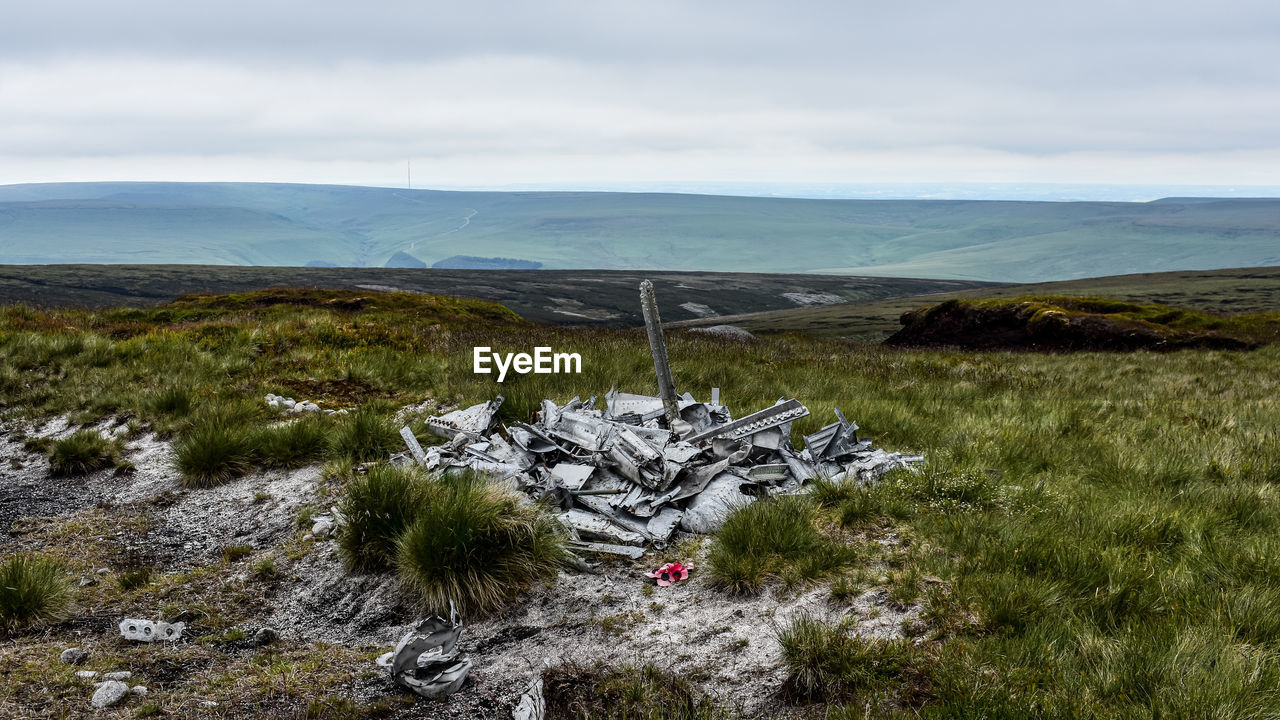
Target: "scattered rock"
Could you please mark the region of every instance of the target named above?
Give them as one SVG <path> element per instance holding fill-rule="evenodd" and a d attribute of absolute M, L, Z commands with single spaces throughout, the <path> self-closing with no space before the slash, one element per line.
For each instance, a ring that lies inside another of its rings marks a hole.
<path fill-rule="evenodd" d="M 80 579 L 78 584 L 81 588 L 98 584 L 99 580 L 97 578 L 93 577 L 82 576 Z"/>
<path fill-rule="evenodd" d="M 84 650 L 78 647 L 73 647 L 62 651 L 59 657 L 60 661 L 67 664 L 79 664 L 85 661 L 89 654 Z"/>
<path fill-rule="evenodd" d="M 105 680 L 123 681 L 131 678 L 131 671 L 116 671 L 103 674 L 102 677 Z"/>
<path fill-rule="evenodd" d="M 254 644 L 258 646 L 264 646 L 274 642 L 279 638 L 277 631 L 270 627 L 262 627 L 254 634 L 253 639 Z"/>
<path fill-rule="evenodd" d="M 131 688 L 130 693 L 136 696 L 146 696 L 149 691 L 146 686 L 138 685 Z"/>
<path fill-rule="evenodd" d="M 332 518 L 328 516 L 314 516 L 314 523 L 311 530 L 311 534 L 318 539 L 328 538 L 333 533 L 334 527 L 334 523 Z"/>
<path fill-rule="evenodd" d="M 691 331 L 705 334 L 721 338 L 742 341 L 753 341 L 757 339 L 752 333 L 742 328 L 731 325 L 716 325 L 703 328 L 692 328 Z"/>
<path fill-rule="evenodd" d="M 121 681 L 109 680 L 99 684 L 91 700 L 91 704 L 94 708 L 101 709 L 114 706 L 126 697 L 130 691 L 130 687 Z"/>
<path fill-rule="evenodd" d="M 79 679 L 88 681 L 91 680 L 95 680 L 100 674 L 96 671 L 85 670 L 83 671 L 77 671 L 75 676 Z"/>

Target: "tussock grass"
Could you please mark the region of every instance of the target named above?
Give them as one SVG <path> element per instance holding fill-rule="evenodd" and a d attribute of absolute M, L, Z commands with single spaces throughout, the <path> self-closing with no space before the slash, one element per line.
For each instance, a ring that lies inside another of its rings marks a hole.
<path fill-rule="evenodd" d="M 332 424 L 314 416 L 308 416 L 286 424 L 259 429 L 247 439 L 258 462 L 266 467 L 295 468 L 319 461 L 328 456 L 330 442 L 329 434 L 333 429 Z"/>
<path fill-rule="evenodd" d="M 534 582 L 554 574 L 563 558 L 564 528 L 541 507 L 528 504 L 512 492 L 487 481 L 484 477 L 469 473 L 435 480 L 426 491 L 426 502 L 413 523 L 397 540 L 396 569 L 405 587 L 419 599 L 425 610 L 446 613 L 451 599 L 466 613 L 486 613 L 496 610 L 525 591 Z"/>
<path fill-rule="evenodd" d="M 816 579 L 853 560 L 855 551 L 843 543 L 829 539 L 818 530 L 816 523 L 817 504 L 803 496 L 780 496 L 766 498 L 733 511 L 727 518 L 714 540 L 707 556 L 713 584 L 734 592 L 758 592 L 769 578 L 781 578 L 789 582 Z"/>
<path fill-rule="evenodd" d="M 350 568 L 362 572 L 386 569 L 392 566 L 397 550 L 397 540 L 421 513 L 430 491 L 436 489 L 418 466 L 398 467 L 384 464 L 371 467 L 365 476 L 358 476 L 349 482 L 340 509 L 347 518 L 347 523 L 341 527 L 337 538 L 339 550 Z"/>
<path fill-rule="evenodd" d="M 908 642 L 863 640 L 838 627 L 807 616 L 801 616 L 777 630 L 777 639 L 783 654 L 783 663 L 788 673 L 782 689 L 783 695 L 793 701 L 805 703 L 837 701 L 857 697 L 873 708 L 892 700 L 899 703 L 928 684 L 923 669 L 928 665 L 924 654 Z"/>
<path fill-rule="evenodd" d="M 118 440 L 107 438 L 97 431 L 90 429 L 82 429 L 67 437 L 52 442 L 48 450 L 51 473 L 55 476 L 67 476 L 80 475 L 115 466 L 120 459 L 121 445 Z"/>
<path fill-rule="evenodd" d="M 357 463 L 385 458 L 391 452 L 403 448 L 404 442 L 400 436 L 398 426 L 394 423 L 386 410 L 381 407 L 367 406 L 345 416 L 330 432 L 330 454 Z"/>
<path fill-rule="evenodd" d="M 254 465 L 254 450 L 252 442 L 252 431 L 242 426 L 230 426 L 209 424 L 196 427 L 184 432 L 173 447 L 176 467 L 180 471 L 184 488 L 204 488 L 216 486 L 250 471 Z"/>
<path fill-rule="evenodd" d="M 147 409 L 160 416 L 176 417 L 180 418 L 186 416 L 193 410 L 196 401 L 194 392 L 185 387 L 173 385 L 153 391 L 147 395 L 145 399 Z"/>
<path fill-rule="evenodd" d="M 60 619 L 66 615 L 74 599 L 74 591 L 62 566 L 51 559 L 26 553 L 13 554 L 0 564 L 0 630 L 10 633 L 19 631 L 35 625 Z"/>
<path fill-rule="evenodd" d="M 732 716 L 699 694 L 688 681 L 653 664 L 640 667 L 628 665 L 615 668 L 572 666 L 559 666 L 548 669 L 543 676 L 547 720 L 729 720 Z"/>

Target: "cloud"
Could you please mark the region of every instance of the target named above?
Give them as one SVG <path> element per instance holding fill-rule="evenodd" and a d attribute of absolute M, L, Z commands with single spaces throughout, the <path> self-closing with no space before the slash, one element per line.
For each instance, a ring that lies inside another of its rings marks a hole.
<path fill-rule="evenodd" d="M 1246 183 L 1267 181 L 1280 140 L 1273 118 L 1280 114 L 1280 11 L 1268 4 L 1236 3 L 1210 11 L 1196 3 L 1084 3 L 1048 9 L 1002 2 L 973 7 L 911 2 L 860 7 L 852 3 L 471 3 L 467 4 L 290 2 L 261 5 L 235 1 L 197 7 L 171 2 L 55 3 L 17 7 L 0 27 L 0 182 L 133 176 L 139 179 L 208 179 L 213 169 L 243 181 L 352 173 L 334 182 L 367 182 L 415 159 L 422 181 L 448 185 L 643 179 L 694 180 L 759 176 L 762 182 L 990 179 L 1071 182 L 1109 174 L 1108 182 Z"/>

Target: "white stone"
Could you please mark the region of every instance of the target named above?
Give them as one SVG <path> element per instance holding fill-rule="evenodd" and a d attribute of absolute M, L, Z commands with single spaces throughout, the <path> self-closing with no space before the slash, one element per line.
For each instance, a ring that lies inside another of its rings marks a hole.
<path fill-rule="evenodd" d="M 118 681 L 110 680 L 99 684 L 91 700 L 91 705 L 95 708 L 101 709 L 113 706 L 121 701 L 131 691 L 125 683 Z"/>
<path fill-rule="evenodd" d="M 131 694 L 138 696 L 146 696 L 149 692 L 146 686 L 139 685 L 135 686 L 130 690 Z"/>
<path fill-rule="evenodd" d="M 82 662 L 88 657 L 88 653 L 79 647 L 73 647 L 62 651 L 59 658 L 61 662 L 69 664 L 77 664 Z"/>
<path fill-rule="evenodd" d="M 131 678 L 131 671 L 116 671 L 103 674 L 102 677 L 105 680 L 115 680 L 122 681 Z"/>
<path fill-rule="evenodd" d="M 98 671 L 83 670 L 85 671 L 76 671 L 76 677 L 82 680 L 92 680 L 96 679 L 99 675 Z"/>
<path fill-rule="evenodd" d="M 315 520 L 312 529 L 312 534 L 317 538 L 327 538 L 333 533 L 334 525 L 332 518 L 325 516 L 319 516 L 313 519 Z"/>

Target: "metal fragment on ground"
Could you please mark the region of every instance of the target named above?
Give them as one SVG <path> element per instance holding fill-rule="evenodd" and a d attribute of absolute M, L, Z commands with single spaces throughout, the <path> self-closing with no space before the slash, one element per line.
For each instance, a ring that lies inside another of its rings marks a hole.
<path fill-rule="evenodd" d="M 543 681 L 539 676 L 521 696 L 512 712 L 512 720 L 544 720 L 546 709 L 545 699 L 543 693 Z"/>
<path fill-rule="evenodd" d="M 427 428 L 432 432 L 443 437 L 453 439 L 459 432 L 477 435 L 486 433 L 492 425 L 498 410 L 505 398 L 499 394 L 494 400 L 451 412 L 444 415 L 426 419 Z"/>
<path fill-rule="evenodd" d="M 648 533 L 658 541 L 665 542 L 670 539 L 680 524 L 684 511 L 671 507 L 667 507 L 650 519 L 647 525 Z"/>
<path fill-rule="evenodd" d="M 426 454 L 409 426 L 405 426 L 401 428 L 400 433 L 413 457 L 418 464 L 422 465 L 426 465 L 428 461 Z"/>
<path fill-rule="evenodd" d="M 601 516 L 575 509 L 561 515 L 562 520 L 582 537 L 601 540 L 618 544 L 643 544 L 646 540 L 645 536 L 622 527 Z"/>
<path fill-rule="evenodd" d="M 718 427 L 713 428 L 685 439 L 688 443 L 697 443 L 716 438 L 739 439 L 747 437 L 767 428 L 774 427 L 807 416 L 810 411 L 797 400 L 791 399 Z"/>
<path fill-rule="evenodd" d="M 124 619 L 119 625 L 120 634 L 124 639 L 138 642 L 175 641 L 180 638 L 185 627 L 185 623 L 180 622 L 171 624 L 163 621 L 158 622 L 142 619 Z"/>
<path fill-rule="evenodd" d="M 451 694 L 461 688 L 473 663 L 459 651 L 458 641 L 464 626 L 451 602 L 451 614 L 448 620 L 438 616 L 423 621 L 403 637 L 395 650 L 378 658 L 378 664 L 389 669 L 393 681 L 425 698 L 433 698 Z"/>
<path fill-rule="evenodd" d="M 618 555 L 634 559 L 642 557 L 645 552 L 643 548 L 631 545 L 622 545 L 606 543 L 577 541 L 579 542 L 570 542 L 569 546 L 574 549 L 591 552 Z"/>
<path fill-rule="evenodd" d="M 595 470 L 595 466 L 572 463 L 560 463 L 550 469 L 550 473 L 558 482 L 559 486 L 571 490 L 579 490 Z"/>
<path fill-rule="evenodd" d="M 749 483 L 733 473 L 725 472 L 712 479 L 705 489 L 690 501 L 681 519 L 681 528 L 689 532 L 700 534 L 708 534 L 716 531 L 733 510 L 752 503 L 756 498 L 742 492 L 741 488 Z"/>

